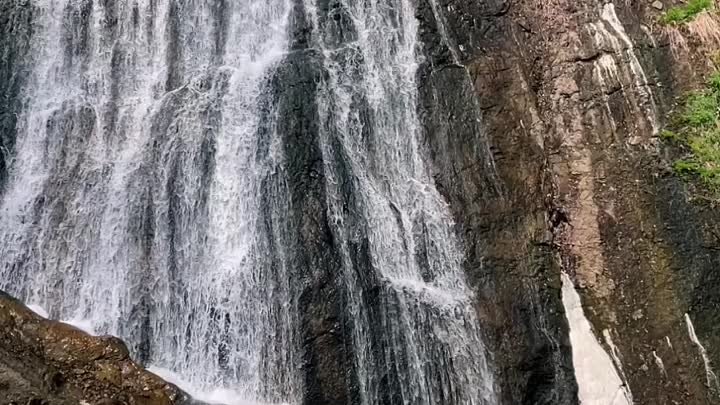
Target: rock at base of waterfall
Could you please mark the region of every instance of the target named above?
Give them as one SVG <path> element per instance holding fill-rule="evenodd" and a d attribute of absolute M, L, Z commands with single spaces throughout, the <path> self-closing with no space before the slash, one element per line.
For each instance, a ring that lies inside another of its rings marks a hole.
<path fill-rule="evenodd" d="M 20 404 L 75 405 L 79 404 L 99 405 L 200 405 L 175 386 L 168 383 L 131 360 L 127 347 L 120 339 L 109 336 L 92 336 L 72 326 L 43 318 L 15 299 L 0 291 L 0 405 Z"/>

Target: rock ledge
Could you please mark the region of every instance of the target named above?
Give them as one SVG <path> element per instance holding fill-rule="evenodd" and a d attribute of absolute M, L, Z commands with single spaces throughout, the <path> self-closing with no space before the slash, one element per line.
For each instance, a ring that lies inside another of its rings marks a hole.
<path fill-rule="evenodd" d="M 0 291 L 0 405 L 79 405 L 200 405 L 180 389 L 148 371 L 132 360 L 124 342 L 113 336 L 92 336 L 72 326 L 56 321 L 45 319 L 31 310 L 19 301 Z"/>

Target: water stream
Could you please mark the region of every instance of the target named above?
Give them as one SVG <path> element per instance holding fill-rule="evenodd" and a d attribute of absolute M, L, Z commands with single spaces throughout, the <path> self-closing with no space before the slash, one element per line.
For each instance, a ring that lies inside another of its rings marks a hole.
<path fill-rule="evenodd" d="M 290 52 L 292 13 L 298 9 L 290 0 L 238 1 L 216 0 L 38 0 L 31 55 L 33 70 L 23 93 L 23 109 L 18 121 L 17 150 L 0 207 L 0 288 L 48 312 L 48 316 L 125 338 L 136 357 L 166 377 L 202 392 L 234 396 L 237 401 L 301 404 L 303 392 L 298 327 L 298 299 L 283 243 L 273 245 L 275 257 L 267 257 L 272 239 L 264 217 L 287 218 L 282 205 L 262 200 L 264 181 L 285 159 L 272 144 L 269 153 L 260 153 L 260 128 L 278 129 L 265 109 L 273 93 L 271 78 Z M 353 319 L 354 366 L 362 404 L 495 404 L 494 384 L 462 266 L 462 252 L 447 205 L 435 186 L 422 147 L 416 72 L 422 60 L 411 0 L 305 1 L 302 7 L 311 30 L 311 47 L 319 52 L 326 75 L 312 101 L 318 105 L 327 205 L 341 267 L 335 270 L 343 281 L 348 315 Z M 360 267 L 350 246 L 365 244 L 365 259 Z M 282 137 L 271 133 L 274 144 Z"/>

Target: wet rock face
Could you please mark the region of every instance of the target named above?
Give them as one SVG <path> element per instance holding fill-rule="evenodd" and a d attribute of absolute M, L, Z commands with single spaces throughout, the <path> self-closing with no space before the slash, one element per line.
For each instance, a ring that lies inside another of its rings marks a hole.
<path fill-rule="evenodd" d="M 718 351 L 717 261 L 716 240 L 713 236 L 718 217 L 711 205 L 694 200 L 681 181 L 669 173 L 664 148 L 654 136 L 669 116 L 674 99 L 699 82 L 707 71 L 707 46 L 694 37 L 679 59 L 671 47 L 668 30 L 656 24 L 660 12 L 647 3 L 569 1 L 449 2 L 420 2 L 421 34 L 429 60 L 421 78 L 429 148 L 437 170 L 436 179 L 452 207 L 466 246 L 466 269 L 478 292 L 478 308 L 494 350 L 505 403 L 576 403 L 577 398 L 558 280 L 560 270 L 568 272 L 579 286 L 586 312 L 607 352 L 613 352 L 637 403 L 718 403 L 697 348 L 693 346 L 683 315 L 688 312 L 712 365 L 720 363 Z M 477 98 L 479 124 L 469 129 L 467 108 L 471 85 Z M 485 163 L 482 144 L 486 142 L 497 172 L 493 175 Z"/>
<path fill-rule="evenodd" d="M 109 336 L 95 337 L 66 324 L 45 319 L 33 312 L 18 301 L 0 291 L 0 404 L 42 404 L 77 405 L 81 401 L 93 405 L 171 405 L 175 404 L 198 405 L 179 389 L 147 371 L 131 360 L 127 347 L 121 340 Z"/>
<path fill-rule="evenodd" d="M 352 339 L 343 327 L 342 288 L 342 283 L 338 280 L 341 263 L 334 246 L 328 223 L 324 173 L 318 133 L 318 107 L 312 100 L 323 77 L 319 54 L 312 49 L 299 49 L 288 56 L 282 63 L 271 83 L 274 94 L 271 108 L 279 115 L 277 133 L 282 135 L 284 161 L 265 181 L 263 188 L 266 225 L 275 242 L 270 244 L 271 250 L 285 248 L 290 254 L 293 281 L 300 310 L 299 320 L 303 359 L 302 375 L 305 388 L 304 404 L 348 403 L 349 389 L 345 384 L 351 372 L 352 356 L 346 345 Z M 275 259 L 280 255 L 270 253 Z M 283 265 L 278 262 L 272 266 Z M 285 83 L 294 83 L 291 87 Z"/>
<path fill-rule="evenodd" d="M 21 100 L 18 99 L 26 74 L 26 62 L 24 57 L 27 53 L 32 32 L 32 3 L 28 1 L 16 0 L 1 0 L 0 5 L 0 191 L 4 186 L 6 178 L 7 162 L 11 157 L 14 149 L 17 119 L 17 113 L 20 107 Z"/>
<path fill-rule="evenodd" d="M 467 4 L 448 11 L 448 5 L 422 2 L 419 9 L 422 38 L 430 58 L 421 74 L 422 104 L 429 147 L 437 172 L 435 178 L 453 210 L 465 247 L 465 271 L 477 293 L 477 308 L 493 354 L 503 402 L 510 404 L 577 404 L 576 384 L 574 380 L 566 325 L 559 293 L 559 265 L 555 260 L 552 243 L 551 203 L 546 195 L 551 191 L 539 117 L 533 111 L 536 100 L 524 75 L 524 60 L 516 52 L 512 34 L 512 22 L 507 15 L 506 2 L 487 2 L 482 5 Z"/>

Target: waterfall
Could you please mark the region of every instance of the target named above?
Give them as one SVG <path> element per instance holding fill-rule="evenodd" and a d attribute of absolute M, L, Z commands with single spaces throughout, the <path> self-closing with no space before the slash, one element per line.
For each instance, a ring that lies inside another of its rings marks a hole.
<path fill-rule="evenodd" d="M 271 0 L 262 2 L 145 0 L 133 1 L 37 1 L 36 34 L 33 49 L 34 70 L 26 87 L 23 114 L 19 121 L 18 147 L 7 192 L 2 202 L 0 287 L 47 309 L 55 319 L 87 319 L 97 331 L 123 336 L 144 361 L 173 370 L 199 386 L 230 386 L 249 399 L 297 401 L 291 298 L 282 275 L 271 280 L 264 255 L 263 236 L 259 226 L 258 180 L 267 168 L 255 158 L 260 109 L 267 94 L 266 79 L 286 51 L 290 0 Z"/>
<path fill-rule="evenodd" d="M 417 114 L 418 94 L 416 76 L 420 58 L 414 9 L 411 0 L 342 0 L 330 2 L 329 10 L 319 14 L 317 5 L 307 0 L 307 8 L 314 11 L 314 45 L 322 50 L 328 79 L 318 95 L 331 222 L 342 253 L 349 308 L 355 321 L 354 332 L 361 404 L 401 403 L 424 404 L 493 404 L 493 382 L 472 304 L 473 296 L 464 279 L 461 247 L 455 236 L 449 208 L 435 186 L 422 147 L 422 131 Z M 367 291 L 368 278 L 373 278 L 372 290 Z M 358 259 L 358 246 L 363 257 Z"/>
<path fill-rule="evenodd" d="M 33 69 L 24 88 L 16 151 L 0 208 L 0 288 L 48 311 L 51 317 L 89 324 L 94 331 L 122 336 L 139 359 L 202 389 L 229 389 L 247 401 L 302 403 L 303 389 L 298 296 L 286 229 L 277 220 L 287 217 L 287 203 L 266 198 L 285 193 L 286 184 L 265 181 L 286 164 L 273 107 L 273 76 L 291 50 L 293 15 L 298 7 L 289 0 L 117 0 L 37 0 L 31 56 Z M 463 253 L 448 206 L 436 188 L 423 148 L 416 75 L 421 60 L 414 6 L 410 0 L 304 0 L 302 7 L 310 27 L 310 46 L 318 52 L 324 74 L 312 99 L 317 105 L 329 224 L 341 265 L 334 270 L 342 281 L 347 315 L 351 320 L 354 374 L 361 404 L 495 404 L 494 383 L 462 265 Z"/>

